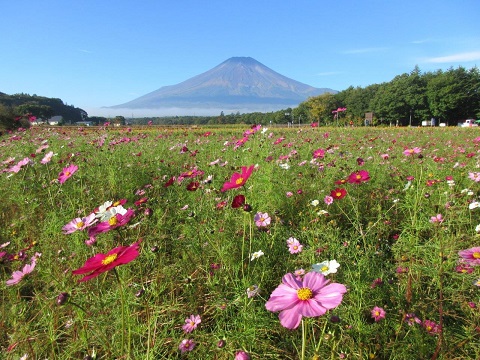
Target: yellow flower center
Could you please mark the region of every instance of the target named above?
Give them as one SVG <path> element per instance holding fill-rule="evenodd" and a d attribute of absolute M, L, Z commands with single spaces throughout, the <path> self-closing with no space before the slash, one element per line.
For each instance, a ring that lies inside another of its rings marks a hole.
<path fill-rule="evenodd" d="M 297 290 L 297 295 L 300 300 L 308 300 L 312 298 L 313 297 L 313 293 L 311 289 L 307 288 L 299 288 L 301 289 Z"/>
<path fill-rule="evenodd" d="M 474 252 L 473 254 L 473 258 L 478 259 L 480 258 L 480 252 Z"/>
<path fill-rule="evenodd" d="M 118 256 L 119 255 L 115 253 L 107 256 L 101 261 L 102 265 L 107 265 L 113 262 Z"/>
<path fill-rule="evenodd" d="M 115 207 L 120 205 L 120 201 L 117 201 L 113 203 L 111 207 Z"/>
<path fill-rule="evenodd" d="M 374 313 L 376 317 L 380 316 L 380 312 L 377 310 L 378 311 L 374 311 L 376 312 Z"/>
<path fill-rule="evenodd" d="M 117 216 L 115 216 L 111 217 L 108 221 L 109 225 L 111 226 L 115 226 L 118 222 L 117 218 L 115 217 Z"/>
<path fill-rule="evenodd" d="M 64 177 L 65 176 L 69 177 L 71 174 L 69 171 L 65 171 L 64 173 Z"/>
<path fill-rule="evenodd" d="M 360 174 L 357 174 L 356 177 L 357 180 L 360 180 L 362 178 Z"/>
<path fill-rule="evenodd" d="M 322 272 L 327 271 L 329 269 L 328 266 L 323 266 L 321 269 Z"/>
<path fill-rule="evenodd" d="M 343 194 L 340 192 L 336 192 L 336 196 L 339 197 Z"/>
<path fill-rule="evenodd" d="M 76 223 L 76 228 L 79 229 L 83 227 L 84 226 L 84 222 L 81 221 Z"/>
<path fill-rule="evenodd" d="M 235 181 L 236 185 L 240 185 L 242 184 L 244 180 L 243 177 L 240 177 Z"/>

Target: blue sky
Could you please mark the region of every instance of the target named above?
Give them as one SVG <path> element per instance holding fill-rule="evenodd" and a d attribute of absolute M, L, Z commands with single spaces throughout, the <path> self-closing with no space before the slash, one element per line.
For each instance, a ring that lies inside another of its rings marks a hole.
<path fill-rule="evenodd" d="M 156 0 L 129 1 L 91 0 L 73 1 L 51 0 L 2 1 L 0 16 L 0 91 L 8 94 L 25 93 L 57 98 L 87 111 L 90 116 L 106 114 L 100 107 L 121 104 L 167 85 L 173 85 L 206 71 L 233 56 L 249 56 L 283 75 L 315 87 L 326 87 L 341 91 L 351 86 L 364 86 L 391 81 L 396 75 L 411 72 L 417 64 L 422 72 L 461 66 L 469 69 L 480 64 L 480 1 L 476 0 L 341 0 L 331 1 L 311 0 L 286 1 L 248 0 L 237 1 L 197 0 L 170 1 Z"/>

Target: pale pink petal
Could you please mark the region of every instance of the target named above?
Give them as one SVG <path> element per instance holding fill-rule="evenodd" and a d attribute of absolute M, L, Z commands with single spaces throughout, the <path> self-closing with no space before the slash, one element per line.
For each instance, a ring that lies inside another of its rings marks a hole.
<path fill-rule="evenodd" d="M 295 308 L 291 308 L 293 309 L 288 309 L 284 310 L 279 313 L 279 319 L 282 326 L 289 329 L 294 329 L 298 327 L 302 318 L 302 316 L 299 311 Z"/>
<path fill-rule="evenodd" d="M 302 315 L 306 317 L 314 317 L 322 315 L 326 313 L 327 309 L 314 299 L 311 299 L 307 301 L 300 301 L 297 305 L 297 311 Z"/>
<path fill-rule="evenodd" d="M 282 281 L 283 284 L 297 290 L 303 287 L 305 286 L 303 284 L 302 286 L 302 281 L 297 279 L 293 274 L 289 273 L 287 273 L 287 274 L 283 276 Z"/>
<path fill-rule="evenodd" d="M 343 294 L 347 291 L 346 287 L 342 284 L 337 283 L 333 283 L 328 285 L 315 294 L 314 299 L 318 302 L 324 307 L 328 309 L 332 309 L 338 306 L 342 302 Z"/>
<path fill-rule="evenodd" d="M 304 277 L 303 282 L 303 287 L 306 287 L 310 289 L 315 293 L 317 292 L 330 282 L 323 274 L 316 272 L 312 271 L 307 273 Z"/>
<path fill-rule="evenodd" d="M 281 284 L 273 291 L 269 299 L 265 305 L 268 310 L 274 312 L 279 311 L 293 307 L 300 301 L 297 294 L 297 290 L 291 288 L 283 284 Z"/>

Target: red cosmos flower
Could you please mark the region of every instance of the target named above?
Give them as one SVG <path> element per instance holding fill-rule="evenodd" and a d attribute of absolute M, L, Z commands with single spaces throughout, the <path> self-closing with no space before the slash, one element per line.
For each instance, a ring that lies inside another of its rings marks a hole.
<path fill-rule="evenodd" d="M 176 180 L 175 177 L 172 177 L 163 185 L 165 188 L 171 186 L 174 182 Z"/>
<path fill-rule="evenodd" d="M 238 188 L 244 185 L 250 176 L 253 171 L 254 167 L 254 165 L 252 165 L 249 167 L 242 166 L 242 172 L 240 173 L 234 173 L 231 177 L 230 181 L 224 183 L 223 187 L 222 187 L 221 191 L 224 192 L 228 190 Z"/>
<path fill-rule="evenodd" d="M 71 272 L 75 275 L 90 273 L 78 281 L 81 282 L 87 281 L 119 265 L 126 264 L 134 260 L 139 256 L 138 250 L 140 241 L 138 241 L 129 246 L 120 246 L 111 250 L 106 254 L 98 254 L 88 259 L 82 267 Z"/>
<path fill-rule="evenodd" d="M 364 170 L 359 170 L 361 171 L 354 172 L 350 174 L 348 178 L 348 182 L 351 183 L 359 184 L 370 180 L 370 177 L 368 171 Z"/>
<path fill-rule="evenodd" d="M 344 198 L 346 196 L 347 192 L 345 189 L 341 188 L 336 188 L 336 189 L 331 191 L 330 196 L 337 200 Z"/>

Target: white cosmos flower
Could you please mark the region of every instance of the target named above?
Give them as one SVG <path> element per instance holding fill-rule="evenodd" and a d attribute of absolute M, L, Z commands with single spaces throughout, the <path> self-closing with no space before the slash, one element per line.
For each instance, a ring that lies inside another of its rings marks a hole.
<path fill-rule="evenodd" d="M 475 229 L 476 233 L 480 233 L 480 224 L 478 225 L 477 225 Z"/>
<path fill-rule="evenodd" d="M 290 167 L 291 166 L 287 163 L 281 163 L 279 166 L 283 169 L 288 170 Z"/>
<path fill-rule="evenodd" d="M 336 273 L 339 266 L 341 265 L 334 259 L 332 260 L 328 261 L 323 261 L 323 262 L 312 265 L 312 267 L 313 271 L 321 273 L 326 276 L 332 273 Z"/>
<path fill-rule="evenodd" d="M 258 250 L 260 251 L 254 252 L 251 256 L 251 261 L 252 261 L 259 258 L 260 257 L 264 255 L 264 254 L 262 250 Z"/>
<path fill-rule="evenodd" d="M 472 210 L 476 208 L 480 207 L 480 203 L 476 201 L 473 201 L 473 202 L 469 204 L 469 209 Z"/>

